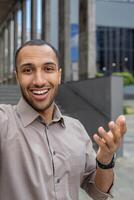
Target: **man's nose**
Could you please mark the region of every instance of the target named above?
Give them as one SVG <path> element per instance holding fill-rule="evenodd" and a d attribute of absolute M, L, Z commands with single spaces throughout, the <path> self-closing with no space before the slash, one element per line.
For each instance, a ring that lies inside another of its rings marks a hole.
<path fill-rule="evenodd" d="M 45 84 L 46 84 L 47 80 L 46 79 L 46 75 L 45 77 L 44 73 L 40 72 L 36 72 L 36 73 L 33 80 L 33 84 L 37 86 L 41 86 Z"/>

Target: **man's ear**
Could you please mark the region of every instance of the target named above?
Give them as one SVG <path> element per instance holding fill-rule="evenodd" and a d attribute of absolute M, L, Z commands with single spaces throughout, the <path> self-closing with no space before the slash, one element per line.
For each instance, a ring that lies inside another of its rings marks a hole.
<path fill-rule="evenodd" d="M 18 85 L 19 83 L 18 78 L 18 74 L 16 70 L 14 70 L 14 72 Z"/>
<path fill-rule="evenodd" d="M 62 71 L 61 67 L 59 70 L 59 86 L 61 83 Z"/>

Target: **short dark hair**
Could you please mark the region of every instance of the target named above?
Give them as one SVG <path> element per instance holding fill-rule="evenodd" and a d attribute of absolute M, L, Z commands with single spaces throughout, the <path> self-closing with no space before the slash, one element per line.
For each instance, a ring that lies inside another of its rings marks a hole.
<path fill-rule="evenodd" d="M 17 72 L 17 61 L 18 55 L 21 49 L 26 46 L 39 46 L 46 45 L 50 47 L 51 47 L 55 54 L 57 58 L 58 62 L 59 68 L 61 67 L 60 64 L 60 55 L 57 49 L 49 43 L 43 40 L 39 39 L 32 39 L 34 40 L 30 40 L 24 43 L 23 45 L 18 48 L 15 54 L 15 68 Z"/>

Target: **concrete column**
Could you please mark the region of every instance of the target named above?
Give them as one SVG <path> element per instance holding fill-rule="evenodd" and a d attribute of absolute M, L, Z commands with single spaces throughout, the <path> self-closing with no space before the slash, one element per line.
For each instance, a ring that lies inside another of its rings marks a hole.
<path fill-rule="evenodd" d="M 12 18 L 11 18 L 9 22 L 8 29 L 8 77 L 10 81 L 13 76 L 13 72 L 14 62 L 13 63 L 14 59 L 14 22 Z"/>
<path fill-rule="evenodd" d="M 1 51 L 0 56 L 0 85 L 2 83 L 3 77 L 3 35 L 1 30 L 0 37 L 0 45 L 1 43 L 0 48 L 0 53 Z"/>
<path fill-rule="evenodd" d="M 50 35 L 50 29 L 51 15 L 50 17 L 51 9 L 51 1 L 49 0 L 42 0 L 42 39 L 48 42 L 50 42 L 51 38 L 50 37 L 51 33 Z"/>
<path fill-rule="evenodd" d="M 17 9 L 14 14 L 14 27 L 13 25 L 14 31 L 14 51 L 13 49 L 14 52 L 14 56 L 18 47 L 18 29 L 17 16 Z M 16 79 L 14 75 L 12 79 L 13 83 L 16 83 Z"/>
<path fill-rule="evenodd" d="M 37 37 L 37 0 L 32 0 L 31 3 L 31 39 L 36 39 Z"/>
<path fill-rule="evenodd" d="M 18 47 L 18 29 L 17 16 L 17 9 L 14 14 L 14 53 L 15 53 Z"/>
<path fill-rule="evenodd" d="M 4 30 L 4 75 L 6 82 L 8 78 L 8 30 L 7 25 Z"/>
<path fill-rule="evenodd" d="M 11 55 L 10 66 L 10 73 L 13 78 L 14 74 L 14 22 L 12 18 L 11 20 L 11 32 L 10 39 L 11 37 L 10 44 L 11 45 L 10 49 L 11 53 L 10 51 Z"/>
<path fill-rule="evenodd" d="M 61 64 L 63 72 L 63 77 L 64 81 L 70 81 L 71 79 L 72 70 L 71 69 L 71 64 L 70 41 L 70 0 L 59 0 L 59 49 L 61 56 Z"/>
<path fill-rule="evenodd" d="M 2 35 L 1 40 L 2 38 L 1 42 L 1 46 L 0 44 L 2 50 L 1 54 L 2 58 L 1 69 L 1 73 L 2 81 L 3 83 L 4 75 L 4 30 L 3 28 L 1 33 Z"/>
<path fill-rule="evenodd" d="M 96 0 L 88 0 L 88 38 L 89 36 L 88 41 L 88 46 L 89 44 L 88 49 L 88 78 L 90 78 L 95 77 L 96 73 L 96 45 L 96 15 L 95 10 L 96 10 L 95 8 Z"/>
<path fill-rule="evenodd" d="M 10 79 L 10 73 L 11 59 L 11 20 L 9 20 L 7 25 L 8 27 L 7 26 L 8 30 L 8 45 L 7 43 L 8 47 L 8 54 L 7 67 L 8 79 Z"/>
<path fill-rule="evenodd" d="M 88 9 L 87 10 L 88 6 L 88 0 L 82 1 L 84 0 L 79 0 L 79 73 L 80 79 L 86 79 L 88 76 L 88 32 L 87 19 L 88 21 L 87 17 Z"/>
<path fill-rule="evenodd" d="M 96 31 L 95 12 L 95 0 L 79 0 L 79 14 L 80 12 L 79 19 L 80 32 L 79 35 L 79 54 L 80 52 L 79 61 L 79 74 L 81 79 L 95 77 L 96 71 Z"/>
<path fill-rule="evenodd" d="M 27 40 L 26 30 L 27 32 L 26 27 L 26 1 L 24 0 L 22 2 L 22 44 L 26 42 L 25 41 Z"/>

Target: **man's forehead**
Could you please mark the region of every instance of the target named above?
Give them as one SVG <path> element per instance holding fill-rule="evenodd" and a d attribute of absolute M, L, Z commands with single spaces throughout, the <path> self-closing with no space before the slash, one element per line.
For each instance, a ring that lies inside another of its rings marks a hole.
<path fill-rule="evenodd" d="M 55 54 L 54 50 L 52 49 L 53 48 L 46 44 L 42 45 L 27 45 L 23 47 L 22 48 L 20 51 L 21 52 L 22 51 L 26 51 L 30 49 L 30 50 L 34 50 L 32 51 L 39 49 L 37 50 L 51 51 Z"/>
<path fill-rule="evenodd" d="M 52 58 L 57 59 L 57 56 L 53 49 L 49 46 L 47 45 L 39 45 L 41 46 L 37 45 L 39 46 L 35 45 L 27 45 L 29 46 L 24 46 L 20 51 L 18 54 L 18 58 L 17 61 L 21 56 L 21 58 L 24 57 L 22 58 L 26 57 L 25 58 L 30 56 L 31 57 L 54 57 Z"/>
<path fill-rule="evenodd" d="M 38 63 L 38 64 L 43 62 L 44 63 L 53 63 L 57 65 L 58 65 L 58 60 L 56 55 L 53 49 L 47 45 L 39 45 L 41 46 L 33 45 L 29 46 L 31 45 L 27 46 L 26 46 L 21 49 L 18 55 L 17 62 L 17 64 L 21 65 L 25 63 L 25 64 L 27 63 L 31 63 L 35 62 Z"/>

